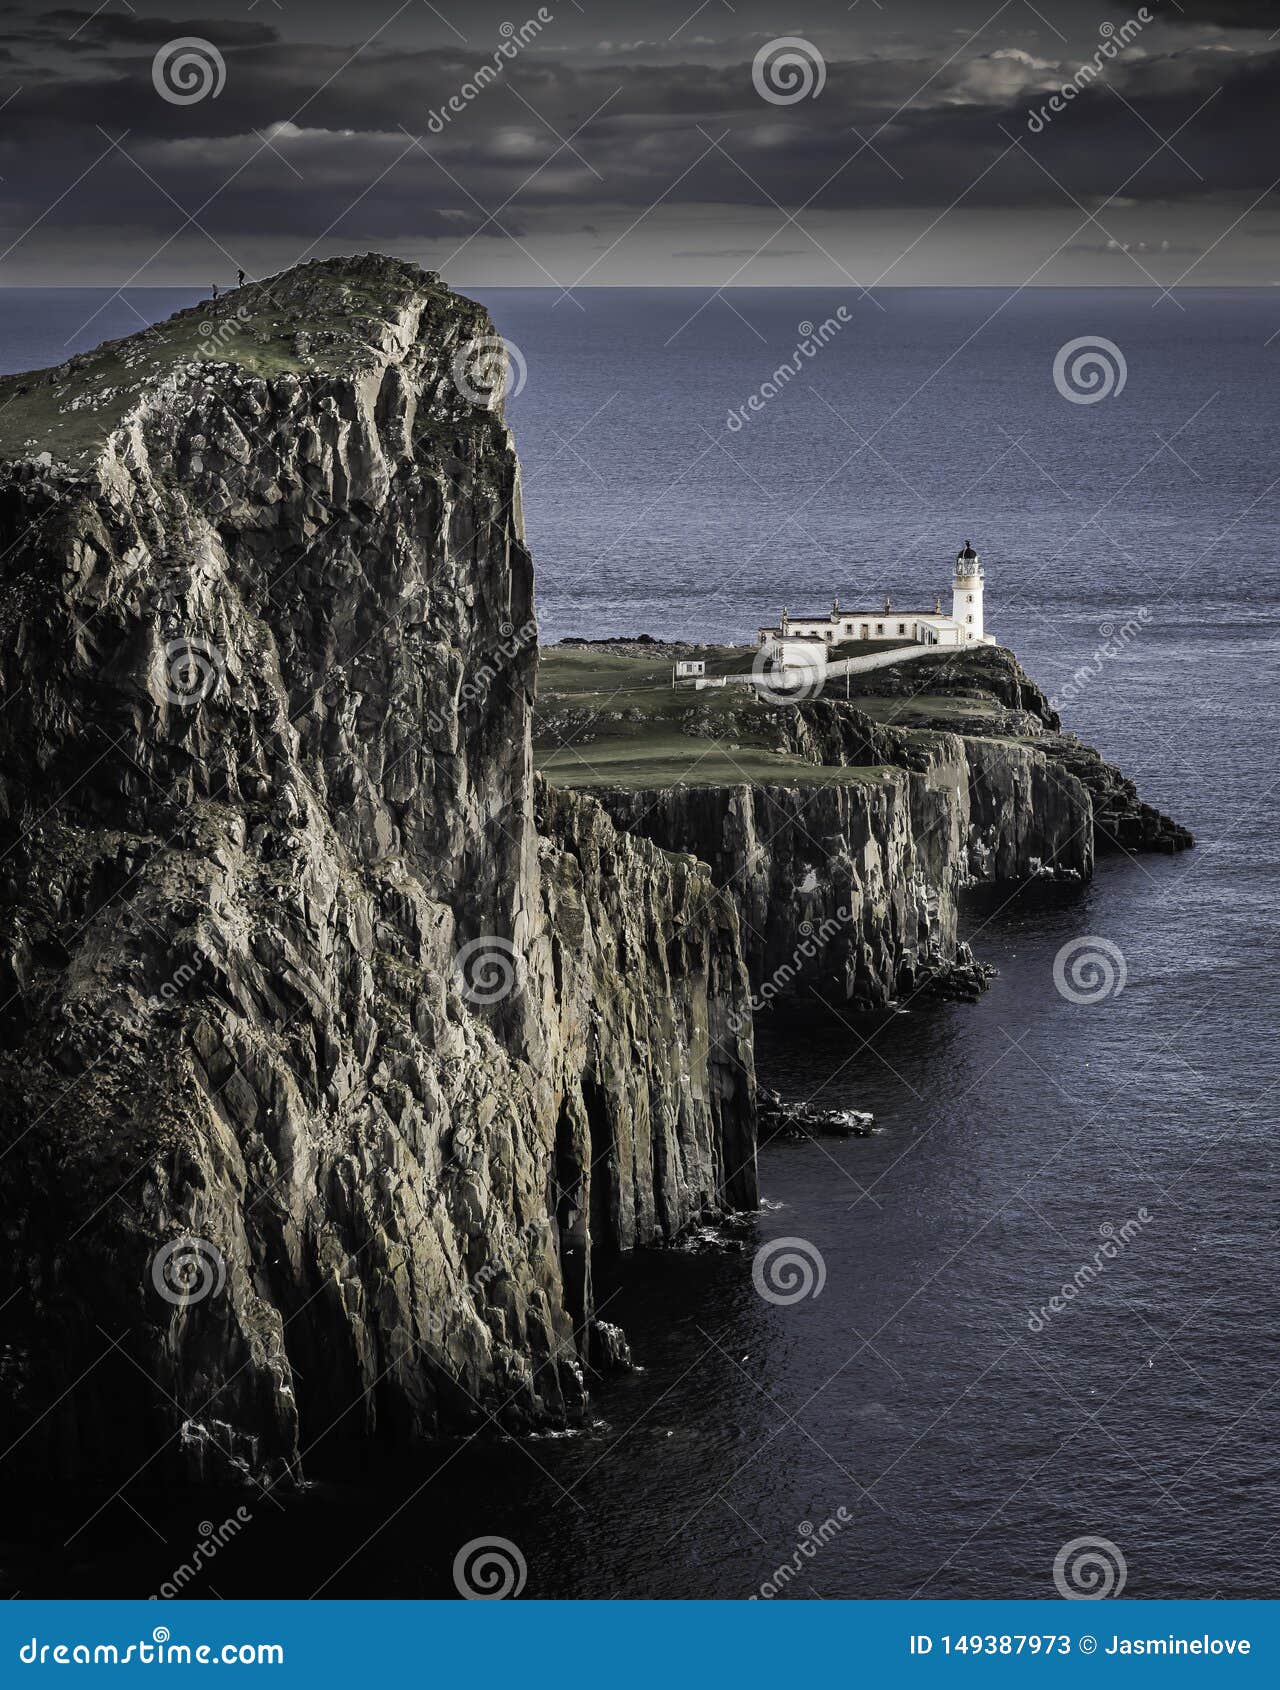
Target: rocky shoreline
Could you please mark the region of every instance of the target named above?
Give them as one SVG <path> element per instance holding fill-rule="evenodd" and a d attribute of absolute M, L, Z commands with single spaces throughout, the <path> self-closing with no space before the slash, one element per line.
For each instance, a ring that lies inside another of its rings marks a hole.
<path fill-rule="evenodd" d="M 335 1461 L 344 1442 L 400 1444 L 447 1430 L 565 1424 L 583 1412 L 587 1368 L 619 1359 L 623 1346 L 594 1312 L 599 1262 L 756 1203 L 750 1010 L 733 909 L 699 863 L 618 832 L 598 803 L 535 782 L 528 731 L 537 657 L 517 461 L 499 408 L 471 385 L 493 327 L 484 313 L 411 265 L 375 258 L 314 264 L 44 373 L 1 383 L 22 448 L 1 470 L 0 818 L 5 864 L 0 1095 L 4 1110 L 2 1299 L 7 1297 L 5 1439 L 47 1475 L 281 1476 Z"/>
<path fill-rule="evenodd" d="M 315 262 L 46 371 L 0 380 L 0 841 L 4 862 L 0 947 L 4 1352 L 3 1442 L 48 1478 L 281 1481 L 336 1464 L 350 1444 L 397 1449 L 447 1432 L 561 1427 L 583 1416 L 590 1376 L 629 1365 L 626 1336 L 599 1316 L 596 1278 L 633 1250 L 679 1245 L 756 1207 L 757 1102 L 751 1026 L 771 983 L 871 1009 L 922 990 L 971 997 L 983 979 L 955 924 L 965 887 L 1045 875 L 1087 879 L 1096 849 L 1170 849 L 1185 841 L 1100 759 L 1060 734 L 1016 666 L 993 669 L 1004 733 L 882 725 L 856 705 L 817 700 L 768 722 L 772 756 L 833 778 L 588 792 L 534 771 L 536 627 L 515 449 L 482 365 L 495 333 L 485 312 L 412 265 L 372 256 Z M 843 1130 L 768 1096 L 762 1118 L 786 1133 Z"/>
<path fill-rule="evenodd" d="M 762 1140 L 778 1138 L 802 1141 L 815 1138 L 848 1138 L 869 1136 L 873 1130 L 874 1116 L 868 1112 L 820 1105 L 811 1101 L 787 1102 L 773 1089 L 761 1088 L 758 1092 L 758 1121 Z"/>
<path fill-rule="evenodd" d="M 878 1010 L 920 994 L 968 1001 L 981 994 L 990 971 L 957 936 L 960 910 L 973 894 L 1036 885 L 1084 885 L 1101 851 L 1174 852 L 1192 845 L 1190 833 L 1142 802 L 1127 777 L 1062 729 L 1057 715 L 1008 650 L 982 647 L 866 675 L 849 700 L 836 696 L 772 705 L 710 693 L 682 694 L 677 730 L 692 741 L 744 742 L 751 732 L 791 760 L 792 770 L 746 780 L 621 784 L 591 780 L 590 791 L 623 830 L 702 859 L 735 901 L 756 1012 L 786 999 L 810 997 L 853 1010 Z M 540 680 L 534 746 L 580 745 L 588 767 L 612 732 L 635 731 L 636 706 L 602 711 L 557 691 L 553 670 Z M 908 722 L 874 719 L 868 709 L 900 697 L 914 703 Z M 667 663 L 699 654 L 701 648 L 657 644 L 655 658 Z M 594 642 L 607 655 L 625 658 L 646 640 Z"/>

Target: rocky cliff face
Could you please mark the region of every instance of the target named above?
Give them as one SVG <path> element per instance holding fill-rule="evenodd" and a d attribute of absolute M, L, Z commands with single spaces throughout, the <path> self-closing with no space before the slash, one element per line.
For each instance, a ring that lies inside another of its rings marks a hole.
<path fill-rule="evenodd" d="M 757 1009 L 782 997 L 811 993 L 839 1007 L 874 1008 L 923 988 L 966 996 L 978 988 L 980 976 L 956 932 L 958 893 L 964 878 L 967 805 L 963 763 L 956 747 L 941 745 L 924 770 L 859 770 L 849 779 L 838 768 L 821 784 L 679 787 L 653 791 L 606 790 L 598 794 L 619 826 L 708 860 L 715 878 L 735 899 Z"/>
<path fill-rule="evenodd" d="M 619 825 L 663 845 L 702 856 L 736 902 L 757 1008 L 786 997 L 810 995 L 857 1008 L 878 1008 L 921 991 L 969 997 L 981 989 L 984 971 L 957 936 L 960 901 L 968 889 L 1011 889 L 1031 881 L 1079 883 L 1089 880 L 1101 850 L 1174 851 L 1192 844 L 1187 831 L 1141 802 L 1131 781 L 1061 728 L 1046 699 L 1006 650 L 982 648 L 860 676 L 858 695 L 763 707 L 755 703 L 692 702 L 680 727 L 685 734 L 745 738 L 753 732 L 798 762 L 804 781 L 771 777 L 730 785 L 592 787 Z M 575 736 L 590 743 L 593 723 L 553 700 L 554 743 Z M 858 698 L 905 702 L 901 722 L 874 719 Z"/>
<path fill-rule="evenodd" d="M 1073 734 L 1062 732 L 1060 718 L 1038 686 L 1022 670 L 1011 652 L 1000 647 L 982 647 L 924 659 L 859 678 L 852 689 L 854 698 L 871 694 L 913 701 L 943 695 L 949 709 L 935 725 L 963 733 L 975 769 L 992 770 L 992 753 L 975 748 L 973 741 L 1025 740 L 1045 766 L 1041 779 L 1060 782 L 1066 811 L 1076 808 L 1075 781 L 1085 788 L 1089 799 L 1088 825 L 1083 827 L 1096 854 L 1157 852 L 1171 854 L 1193 846 L 1190 831 L 1140 800 L 1134 783 Z M 911 710 L 915 727 L 929 724 L 928 702 Z M 1075 866 L 1087 875 L 1086 863 Z"/>
<path fill-rule="evenodd" d="M 927 663 L 875 675 L 876 694 L 913 702 L 907 727 L 850 700 L 774 708 L 681 709 L 680 735 L 720 737 L 765 772 L 739 782 L 600 787 L 593 798 L 535 778 L 530 747 L 537 642 L 517 464 L 495 389 L 497 342 L 485 313 L 412 266 L 372 258 L 313 264 L 47 372 L 0 381 L 0 1154 L 3 1443 L 41 1474 L 256 1477 L 320 1469 L 346 1441 L 405 1443 L 447 1429 L 563 1423 L 579 1413 L 593 1375 L 626 1360 L 625 1338 L 597 1316 L 595 1281 L 609 1259 L 756 1200 L 751 1009 L 798 991 L 870 1009 L 921 990 L 972 995 L 982 976 L 956 932 L 964 889 L 1036 878 L 1087 879 L 1097 849 L 1178 849 L 1190 839 L 1070 735 L 1005 652 L 935 676 L 936 720 L 917 699 Z"/>
<path fill-rule="evenodd" d="M 591 1367 L 618 1359 L 619 1337 L 594 1318 L 593 1263 L 755 1197 L 750 1015 L 735 910 L 702 865 L 620 833 L 592 800 L 536 787 L 529 727 L 536 647 L 517 464 L 494 390 L 487 316 L 412 266 L 375 259 L 313 264 L 59 368 L 5 382 L 0 397 L 0 835 L 4 900 L 0 968 L 6 1397 L 22 1458 L 61 1472 L 266 1473 L 320 1461 L 346 1438 L 401 1440 L 447 1427 L 563 1421 L 580 1407 Z"/>

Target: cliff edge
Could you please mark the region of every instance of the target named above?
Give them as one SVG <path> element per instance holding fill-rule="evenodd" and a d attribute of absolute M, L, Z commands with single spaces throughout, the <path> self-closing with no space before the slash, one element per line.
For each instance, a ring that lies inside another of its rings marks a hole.
<path fill-rule="evenodd" d="M 874 1010 L 924 994 L 969 998 L 981 992 L 988 972 L 958 935 L 965 896 L 991 891 L 1005 897 L 1032 883 L 1084 885 L 1100 852 L 1175 852 L 1193 844 L 1188 831 L 1142 802 L 1131 780 L 1062 728 L 1046 698 L 1006 649 L 978 645 L 883 668 L 832 685 L 825 694 L 784 701 L 744 683 L 751 658 L 743 649 L 619 642 L 566 642 L 541 654 L 535 752 L 548 780 L 598 798 L 621 828 L 667 847 L 697 854 L 737 905 L 756 1009 L 786 998 L 814 997 L 834 1007 Z M 703 664 L 709 683 L 698 690 L 673 685 L 674 665 L 683 659 Z"/>
<path fill-rule="evenodd" d="M 592 797 L 546 790 L 534 777 L 529 737 L 537 642 L 517 462 L 503 418 L 488 316 L 414 266 L 373 256 L 308 264 L 58 367 L 0 382 L 0 1006 L 6 1446 L 46 1475 L 273 1476 L 324 1465 L 346 1439 L 402 1441 L 452 1428 L 564 1423 L 626 1345 L 596 1314 L 592 1280 L 603 1257 L 675 1235 L 702 1215 L 755 1204 L 754 1092 L 747 985 L 734 908 L 699 862 L 620 832 Z"/>

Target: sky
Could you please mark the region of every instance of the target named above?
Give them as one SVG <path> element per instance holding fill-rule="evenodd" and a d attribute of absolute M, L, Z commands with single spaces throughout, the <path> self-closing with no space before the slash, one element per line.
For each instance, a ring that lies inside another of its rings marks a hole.
<path fill-rule="evenodd" d="M 419 261 L 458 286 L 1274 285 L 1280 278 L 1280 0 L 1151 0 L 1143 8 L 1124 0 L 732 0 L 548 0 L 106 0 L 95 8 L 10 2 L 0 56 L 0 285 L 201 285 L 272 273 L 304 258 L 375 248 Z"/>

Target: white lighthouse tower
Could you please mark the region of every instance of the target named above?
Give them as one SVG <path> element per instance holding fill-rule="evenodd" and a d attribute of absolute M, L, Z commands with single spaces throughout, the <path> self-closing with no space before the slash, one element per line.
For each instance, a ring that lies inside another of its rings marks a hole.
<path fill-rule="evenodd" d="M 984 569 L 979 555 L 968 540 L 957 556 L 955 562 L 952 617 L 959 629 L 960 642 L 984 641 L 983 601 L 984 585 Z"/>

